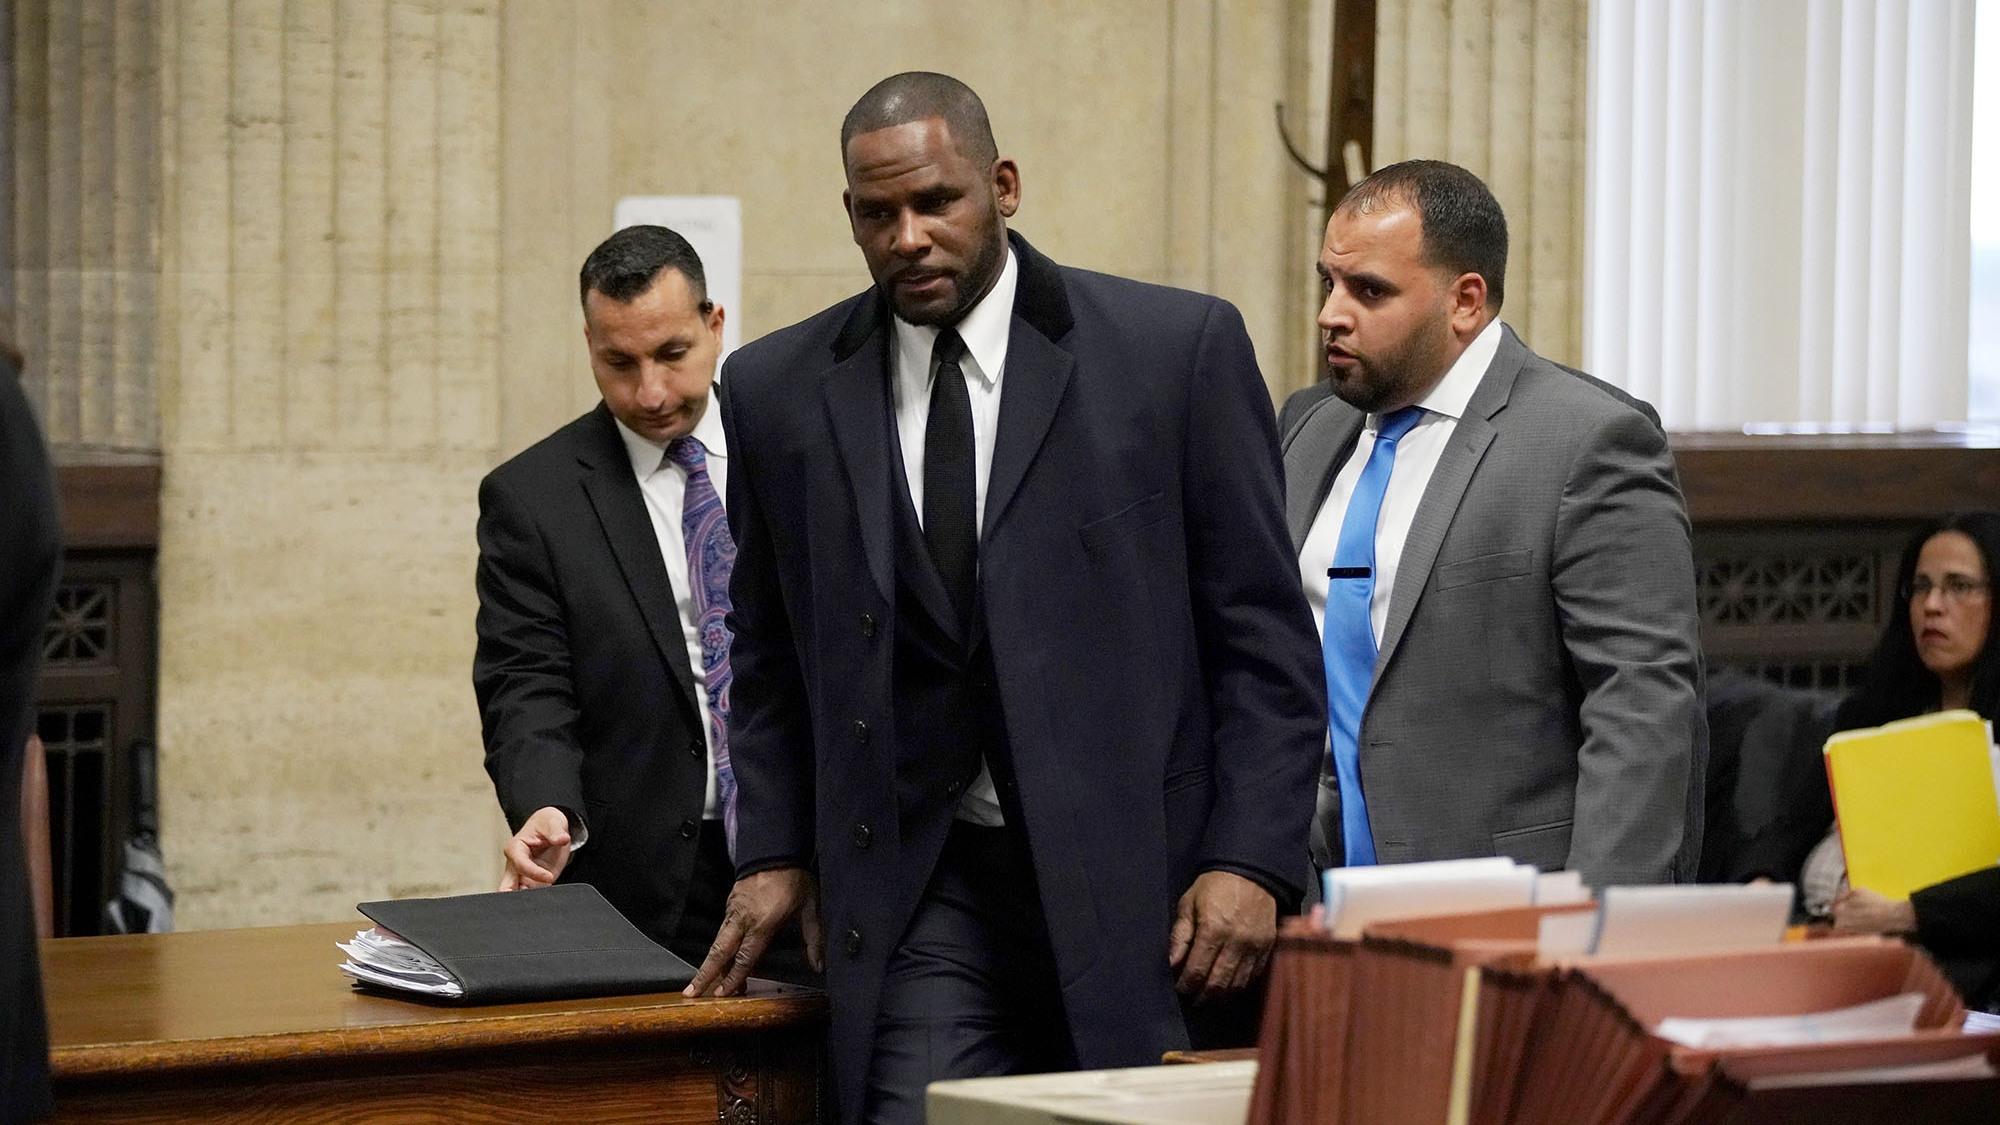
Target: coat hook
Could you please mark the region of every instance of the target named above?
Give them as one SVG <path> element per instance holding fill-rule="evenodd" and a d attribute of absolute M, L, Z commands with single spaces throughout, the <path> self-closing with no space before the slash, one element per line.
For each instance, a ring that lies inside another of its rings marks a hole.
<path fill-rule="evenodd" d="M 1328 174 L 1326 170 L 1315 166 L 1305 158 L 1290 136 L 1286 121 L 1286 108 L 1284 102 L 1276 102 L 1274 108 L 1277 128 L 1283 145 L 1290 158 L 1302 171 L 1325 183 Z"/>

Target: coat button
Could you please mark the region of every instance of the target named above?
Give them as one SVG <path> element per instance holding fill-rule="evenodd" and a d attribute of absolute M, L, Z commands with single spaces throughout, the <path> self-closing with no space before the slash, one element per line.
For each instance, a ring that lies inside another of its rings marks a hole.
<path fill-rule="evenodd" d="M 857 719 L 853 722 L 853 730 L 855 738 L 860 742 L 866 743 L 869 738 L 869 727 L 865 720 Z"/>
<path fill-rule="evenodd" d="M 956 796 L 962 790 L 963 786 L 959 781 L 953 780 L 946 785 L 945 790 L 947 796 Z"/>
<path fill-rule="evenodd" d="M 687 750 L 691 757 L 698 758 L 704 756 L 706 748 L 704 742 L 698 739 L 688 743 Z"/>
<path fill-rule="evenodd" d="M 876 635 L 877 625 L 875 617 L 869 613 L 863 613 L 859 617 L 861 633 L 866 638 L 872 638 Z"/>
<path fill-rule="evenodd" d="M 858 849 L 867 849 L 872 841 L 872 833 L 870 827 L 865 823 L 858 823 L 853 826 L 851 836 L 854 846 Z"/>
<path fill-rule="evenodd" d="M 699 826 L 693 818 L 683 820 L 678 831 L 683 839 L 692 840 L 698 836 Z"/>
<path fill-rule="evenodd" d="M 860 953 L 862 945 L 862 935 L 858 929 L 849 929 L 844 936 L 844 948 L 848 956 L 853 957 Z"/>

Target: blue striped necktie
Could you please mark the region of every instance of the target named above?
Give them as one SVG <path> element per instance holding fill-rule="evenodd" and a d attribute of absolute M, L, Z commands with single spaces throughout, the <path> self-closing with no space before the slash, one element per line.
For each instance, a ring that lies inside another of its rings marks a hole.
<path fill-rule="evenodd" d="M 1382 504 L 1393 470 L 1397 442 L 1423 417 L 1422 407 L 1408 407 L 1383 416 L 1372 448 L 1349 500 L 1330 569 L 1323 632 L 1323 656 L 1328 688 L 1330 750 L 1339 786 L 1345 866 L 1373 865 L 1376 861 L 1374 842 L 1361 779 L 1358 752 L 1358 734 L 1371 685 L 1378 649 L 1370 617 L 1375 575 L 1375 540 Z"/>
<path fill-rule="evenodd" d="M 688 560 L 690 596 L 696 615 L 702 655 L 701 677 L 706 696 L 717 784 L 717 796 L 730 853 L 734 856 L 736 836 L 736 786 L 728 752 L 727 737 L 731 676 L 729 653 L 731 634 L 724 620 L 730 608 L 729 582 L 736 551 L 725 511 L 708 472 L 705 446 L 690 435 L 669 443 L 665 457 L 686 470 L 682 527 Z"/>

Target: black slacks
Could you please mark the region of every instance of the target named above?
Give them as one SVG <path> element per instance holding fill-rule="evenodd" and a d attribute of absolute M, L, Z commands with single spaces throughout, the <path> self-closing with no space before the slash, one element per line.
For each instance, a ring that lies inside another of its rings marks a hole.
<path fill-rule="evenodd" d="M 864 1120 L 881 1125 L 922 1125 L 925 1087 L 935 1080 L 1072 1069 L 1076 1065 L 1034 875 L 1024 842 L 1011 830 L 954 822 L 939 862 L 900 945 L 886 967 L 864 1106 Z"/>

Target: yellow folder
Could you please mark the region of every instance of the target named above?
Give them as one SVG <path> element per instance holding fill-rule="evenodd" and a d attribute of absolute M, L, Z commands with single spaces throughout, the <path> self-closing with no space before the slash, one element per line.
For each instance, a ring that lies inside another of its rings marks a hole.
<path fill-rule="evenodd" d="M 1976 713 L 1956 710 L 1833 735 L 1824 747 L 1850 883 L 1892 898 L 1907 898 L 1911 892 L 2000 862 L 2000 806 L 1987 727 Z"/>

